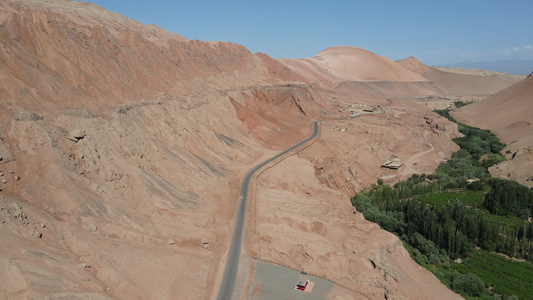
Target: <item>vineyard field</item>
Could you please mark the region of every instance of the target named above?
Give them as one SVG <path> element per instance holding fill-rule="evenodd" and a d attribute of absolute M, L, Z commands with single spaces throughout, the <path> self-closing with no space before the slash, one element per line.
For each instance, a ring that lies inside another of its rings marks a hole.
<path fill-rule="evenodd" d="M 522 299 L 533 299 L 533 264 L 525 262 L 520 262 L 512 260 L 496 254 L 489 253 L 485 251 L 476 251 L 471 257 L 465 260 L 460 264 L 454 264 L 453 268 L 464 274 L 473 273 L 483 280 L 487 284 L 493 287 L 495 293 L 507 296 L 514 295 Z"/>

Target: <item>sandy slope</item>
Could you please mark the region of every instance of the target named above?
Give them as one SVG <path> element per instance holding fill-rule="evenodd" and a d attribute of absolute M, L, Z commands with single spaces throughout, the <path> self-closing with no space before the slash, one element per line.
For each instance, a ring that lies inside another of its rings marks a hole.
<path fill-rule="evenodd" d="M 533 115 L 531 111 L 533 108 L 533 76 L 531 76 L 510 87 L 501 91 L 482 101 L 464 107 L 453 113 L 454 117 L 461 121 L 474 126 L 490 130 L 498 135 L 501 140 L 508 145 L 504 150 L 507 161 L 491 169 L 491 173 L 496 176 L 517 180 L 533 188 L 533 128 L 531 124 L 533 123 Z"/>
<path fill-rule="evenodd" d="M 332 47 L 322 51 L 313 57 L 314 61 L 325 70 L 343 81 L 377 81 L 400 82 L 426 81 L 428 80 L 413 73 L 390 60 L 384 57 L 375 54 L 367 50 L 355 47 Z"/>
<path fill-rule="evenodd" d="M 410 57 L 405 59 L 397 61 L 398 64 L 422 76 L 433 83 L 433 85 L 441 91 L 441 95 L 457 95 L 480 96 L 486 96 L 497 92 L 521 80 L 523 77 L 519 76 L 493 72 L 484 72 L 481 70 L 470 72 L 462 71 L 457 71 L 450 68 L 440 68 L 428 67 L 413 57 Z"/>
<path fill-rule="evenodd" d="M 469 75 L 483 76 L 486 77 L 503 77 L 511 79 L 520 80 L 524 79 L 527 76 L 504 73 L 493 71 L 484 70 L 476 69 L 470 69 L 450 67 L 446 66 L 446 67 L 431 66 L 431 69 L 432 68 L 446 72 L 453 73 Z"/>
<path fill-rule="evenodd" d="M 375 54 L 369 51 L 360 48 L 343 46 L 345 47 L 332 47 L 322 51 L 313 57 L 300 60 L 292 59 L 284 59 L 283 62 L 302 75 L 309 78 L 313 81 L 325 84 L 335 84 L 346 81 L 373 82 L 424 82 L 428 80 L 408 70 L 387 58 Z"/>
<path fill-rule="evenodd" d="M 458 134 L 454 125 L 448 121 L 432 114 L 427 107 L 411 102 L 396 100 L 385 115 L 371 115 L 351 120 L 323 122 L 320 139 L 306 149 L 266 170 L 260 175 L 251 204 L 249 219 L 250 236 L 249 251 L 253 256 L 314 274 L 319 274 L 333 281 L 352 288 L 352 294 L 344 292 L 341 299 L 356 299 L 363 295 L 372 299 L 382 299 L 384 294 L 390 299 L 431 298 L 432 294 L 439 293 L 442 299 L 454 299 L 458 297 L 437 282 L 435 278 L 410 260 L 395 237 L 378 229 L 375 224 L 367 223 L 359 213 L 354 218 L 353 209 L 345 199 L 363 187 L 376 182 L 378 176 L 391 183 L 414 173 L 429 173 L 458 147 L 450 140 Z M 396 157 L 405 162 L 405 167 L 398 171 L 380 169 L 379 165 L 384 161 Z M 333 127 L 347 129 L 343 131 L 332 130 Z M 409 136 L 398 133 L 402 131 L 409 132 Z"/>
<path fill-rule="evenodd" d="M 414 57 L 409 57 L 395 62 L 407 69 L 417 74 L 422 74 L 432 69 L 432 68 L 419 61 L 419 60 Z"/>
<path fill-rule="evenodd" d="M 352 47 L 333 47 L 325 50 L 312 57 L 299 60 L 295 59 L 283 59 L 282 61 L 292 69 L 312 82 L 316 82 L 328 88 L 343 92 L 353 92 L 368 97 L 377 96 L 381 97 L 438 96 L 488 96 L 519 81 L 522 77 L 503 74 L 478 72 L 468 74 L 447 72 L 431 67 L 426 66 L 415 58 L 411 57 L 395 62 L 360 48 Z"/>

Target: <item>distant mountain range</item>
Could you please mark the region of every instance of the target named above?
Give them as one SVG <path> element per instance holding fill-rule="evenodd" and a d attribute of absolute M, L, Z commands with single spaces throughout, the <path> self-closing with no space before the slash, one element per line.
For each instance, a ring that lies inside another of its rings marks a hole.
<path fill-rule="evenodd" d="M 533 60 L 513 59 L 509 59 L 505 60 L 485 61 L 474 62 L 470 62 L 466 61 L 446 65 L 452 67 L 459 68 L 480 69 L 484 70 L 502 72 L 511 74 L 522 75 L 530 75 L 533 71 Z"/>

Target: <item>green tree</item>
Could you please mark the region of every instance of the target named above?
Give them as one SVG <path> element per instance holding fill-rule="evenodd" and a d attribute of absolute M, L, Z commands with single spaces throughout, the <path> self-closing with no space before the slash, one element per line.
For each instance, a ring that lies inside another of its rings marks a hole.
<path fill-rule="evenodd" d="M 488 181 L 488 184 L 491 188 L 490 192 L 488 192 L 482 205 L 490 212 L 494 214 L 500 215 L 519 216 L 521 212 L 527 215 L 527 211 L 533 209 L 533 191 L 515 181 L 501 179 L 499 178 L 493 178 Z"/>
<path fill-rule="evenodd" d="M 470 274 L 465 275 L 455 278 L 451 284 L 452 290 L 460 292 L 466 294 L 470 296 L 474 296 L 476 297 L 481 295 L 485 289 L 485 285 L 483 281 L 478 277 L 474 274 L 470 273 Z"/>

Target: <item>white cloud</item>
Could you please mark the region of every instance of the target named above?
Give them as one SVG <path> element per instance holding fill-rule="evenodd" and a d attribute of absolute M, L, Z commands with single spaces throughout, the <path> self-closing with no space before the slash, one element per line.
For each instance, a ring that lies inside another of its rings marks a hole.
<path fill-rule="evenodd" d="M 533 46 L 531 45 L 527 45 L 523 47 L 514 47 L 512 50 L 513 52 L 518 53 L 533 53 Z"/>
<path fill-rule="evenodd" d="M 527 45 L 523 46 L 517 46 L 512 48 L 502 49 L 499 50 L 494 52 L 494 54 L 490 55 L 489 53 L 489 56 L 494 59 L 500 58 L 501 59 L 533 59 L 533 45 Z"/>

